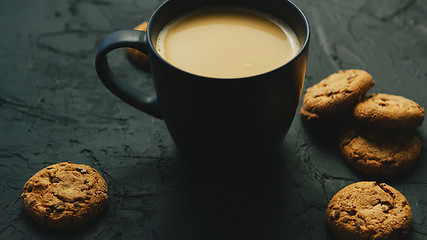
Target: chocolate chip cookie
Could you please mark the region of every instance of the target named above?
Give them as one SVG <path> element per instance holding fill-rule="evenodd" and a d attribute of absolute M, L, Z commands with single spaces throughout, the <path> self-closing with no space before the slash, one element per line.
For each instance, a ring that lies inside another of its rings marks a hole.
<path fill-rule="evenodd" d="M 331 118 L 340 113 L 353 107 L 375 84 L 370 74 L 363 70 L 353 69 L 348 70 L 341 70 L 337 73 L 332 74 L 315 85 L 307 89 L 303 99 L 303 105 L 300 111 L 302 119 L 306 121 L 313 121 Z"/>
<path fill-rule="evenodd" d="M 143 69 L 148 70 L 149 70 L 149 63 L 148 56 L 145 54 L 135 49 L 131 48 L 126 48 L 126 51 L 129 58 L 135 65 Z M 148 22 L 145 21 L 143 22 L 134 28 L 134 30 L 144 31 L 145 32 L 147 30 Z"/>
<path fill-rule="evenodd" d="M 396 130 L 392 131 L 387 129 L 371 128 L 362 128 L 358 129 L 345 130 L 340 139 L 340 146 L 341 152 L 344 157 L 351 166 L 366 174 L 378 176 L 391 176 L 400 174 L 408 171 L 414 167 L 421 153 L 422 145 L 420 140 L 413 131 L 403 130 Z"/>
<path fill-rule="evenodd" d="M 401 96 L 380 93 L 378 94 L 372 94 L 356 105 L 353 111 L 353 115 L 355 119 L 364 124 L 377 127 L 390 128 L 415 128 L 421 125 L 424 119 L 424 109 L 417 103 L 411 100 Z"/>
<path fill-rule="evenodd" d="M 328 225 L 331 230 L 339 239 L 346 240 L 393 240 L 402 239 L 407 233 L 411 227 L 412 217 L 411 208 L 406 199 L 401 193 L 392 187 L 384 183 L 377 184 L 376 182 L 358 182 L 349 185 L 339 191 L 331 200 L 326 210 L 326 217 Z"/>
<path fill-rule="evenodd" d="M 108 198 L 108 191 L 106 182 L 97 171 L 89 166 L 81 164 L 75 164 L 71 162 L 64 162 L 49 166 L 41 170 L 31 177 L 26 183 L 21 197 L 25 211 L 34 219 L 39 223 L 48 227 L 60 229 L 79 227 L 95 217 L 105 208 Z"/>

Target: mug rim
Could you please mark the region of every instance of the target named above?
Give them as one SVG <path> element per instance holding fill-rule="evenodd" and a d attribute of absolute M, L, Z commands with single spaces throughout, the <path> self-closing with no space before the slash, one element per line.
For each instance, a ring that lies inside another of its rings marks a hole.
<path fill-rule="evenodd" d="M 160 10 L 175 0 L 166 0 L 154 11 L 149 19 L 146 34 L 146 39 L 151 50 L 162 62 L 179 71 L 193 76 L 201 77 L 207 79 L 213 79 L 217 81 L 226 80 L 228 81 L 233 80 L 238 81 L 236 80 L 241 80 L 255 78 L 268 74 L 284 67 L 292 63 L 305 51 L 308 46 L 311 34 L 310 25 L 307 17 L 301 9 L 297 5 L 292 2 L 288 0 L 284 1 L 285 4 L 289 4 L 301 18 L 305 27 L 305 40 L 297 54 L 291 59 L 284 64 L 269 71 L 258 74 L 245 77 L 224 78 L 220 78 L 212 77 L 196 74 L 190 72 L 177 67 L 170 63 L 155 50 L 154 44 L 151 37 L 151 33 L 153 21 L 152 21 L 157 15 Z M 237 3 L 235 6 L 236 7 L 240 6 Z M 261 9 L 261 11 L 266 12 L 265 10 Z"/>

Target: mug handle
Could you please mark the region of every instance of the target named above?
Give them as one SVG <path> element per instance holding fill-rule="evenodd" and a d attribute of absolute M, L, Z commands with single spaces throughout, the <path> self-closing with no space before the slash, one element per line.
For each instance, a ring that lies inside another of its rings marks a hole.
<path fill-rule="evenodd" d="M 144 31 L 130 30 L 122 30 L 120 31 L 114 32 L 107 36 L 102 42 L 98 50 L 95 61 L 95 68 L 100 79 L 107 88 L 114 94 L 122 100 L 132 106 L 148 114 L 157 118 L 162 119 L 160 107 L 158 103 L 157 96 L 147 96 L 128 85 L 117 77 L 117 76 L 112 70 L 108 62 L 107 55 L 110 51 L 119 48 L 133 48 L 145 54 L 148 54 L 148 44 L 146 40 L 146 34 Z"/>

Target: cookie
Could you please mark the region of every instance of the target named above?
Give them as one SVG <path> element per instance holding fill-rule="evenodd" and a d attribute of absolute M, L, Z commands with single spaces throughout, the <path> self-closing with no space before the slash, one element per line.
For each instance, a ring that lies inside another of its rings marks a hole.
<path fill-rule="evenodd" d="M 331 230 L 339 239 L 346 240 L 395 240 L 402 239 L 410 229 L 412 221 L 412 213 L 411 208 L 405 197 L 399 191 L 384 183 L 368 182 L 358 182 L 349 185 L 340 190 L 331 200 L 326 210 L 326 217 L 328 225 Z"/>
<path fill-rule="evenodd" d="M 328 119 L 353 107 L 375 84 L 370 74 L 363 70 L 353 69 L 348 70 L 342 70 L 329 76 L 313 86 L 307 89 L 303 99 L 303 105 L 300 111 L 300 114 L 303 120 L 308 121 L 312 121 Z"/>
<path fill-rule="evenodd" d="M 356 120 L 364 124 L 371 126 L 387 128 L 415 128 L 421 125 L 424 119 L 424 109 L 418 103 L 401 96 L 380 93 L 378 94 L 372 94 L 356 105 L 353 110 L 353 115 Z"/>
<path fill-rule="evenodd" d="M 75 164 L 71 162 L 64 162 L 49 166 L 41 170 L 31 177 L 26 183 L 21 197 L 25 211 L 35 220 L 39 223 L 45 226 L 58 229 L 64 229 L 78 227 L 86 223 L 95 217 L 105 208 L 108 198 L 108 191 L 106 182 L 97 171 L 89 166 L 81 164 Z"/>
<path fill-rule="evenodd" d="M 401 130 L 391 130 L 375 128 L 360 128 L 360 129 L 345 130 L 340 139 L 340 149 L 343 156 L 351 166 L 366 174 L 378 176 L 391 176 L 400 174 L 408 171 L 414 167 L 420 155 L 422 147 L 421 141 L 413 131 Z"/>
<path fill-rule="evenodd" d="M 148 70 L 149 70 L 149 63 L 148 56 L 145 54 L 135 49 L 131 48 L 126 48 L 127 55 L 130 60 L 137 66 L 143 69 Z M 146 22 L 143 22 L 134 28 L 134 30 L 144 31 L 145 32 L 147 30 L 148 22 L 144 21 Z"/>

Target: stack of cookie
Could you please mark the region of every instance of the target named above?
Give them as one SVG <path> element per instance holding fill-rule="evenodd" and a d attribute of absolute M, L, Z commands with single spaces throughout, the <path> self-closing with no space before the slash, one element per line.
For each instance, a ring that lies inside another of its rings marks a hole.
<path fill-rule="evenodd" d="M 420 139 L 416 136 L 413 130 L 421 125 L 424 119 L 424 109 L 417 103 L 404 97 L 382 93 L 366 96 L 367 92 L 375 85 L 371 75 L 365 71 L 353 69 L 340 71 L 329 76 L 307 90 L 304 96 L 303 103 L 300 113 L 303 120 L 308 123 L 319 123 L 333 118 L 347 111 L 356 124 L 343 132 L 340 138 L 340 151 L 351 167 L 371 176 L 393 176 L 407 172 L 414 167 L 420 155 L 422 146 Z M 399 191 L 384 183 L 379 184 L 375 182 L 356 182 L 342 189 L 332 198 L 326 210 L 326 217 L 329 228 L 340 239 L 402 239 L 409 230 L 412 220 L 412 211 L 406 199 Z"/>
<path fill-rule="evenodd" d="M 363 70 L 352 69 L 340 71 L 329 76 L 307 90 L 304 96 L 303 103 L 300 113 L 303 120 L 309 123 L 320 122 L 331 119 L 344 112 L 349 112 L 357 124 L 352 128 L 345 131 L 340 139 L 340 148 L 342 153 L 349 165 L 366 174 L 376 176 L 392 176 L 406 172 L 413 168 L 421 152 L 421 141 L 412 130 L 421 125 L 424 119 L 424 109 L 417 103 L 404 97 L 382 93 L 365 96 L 368 91 L 375 85 L 371 75 Z"/>

